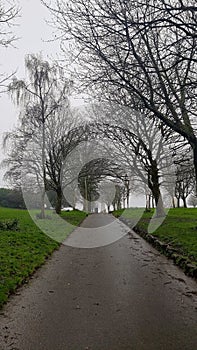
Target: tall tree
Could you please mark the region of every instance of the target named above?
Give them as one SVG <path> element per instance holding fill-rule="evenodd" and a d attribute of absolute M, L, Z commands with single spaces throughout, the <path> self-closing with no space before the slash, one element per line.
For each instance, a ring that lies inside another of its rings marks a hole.
<path fill-rule="evenodd" d="M 56 25 L 60 31 L 63 43 L 69 39 L 73 39 L 76 50 L 76 56 L 79 60 L 83 78 L 86 83 L 97 88 L 101 93 L 125 95 L 126 91 L 127 99 L 126 103 L 134 108 L 139 102 L 161 122 L 186 139 L 193 149 L 194 166 L 197 180 L 197 133 L 195 120 L 196 116 L 196 65 L 197 61 L 196 50 L 196 13 L 197 9 L 195 0 L 162 0 L 146 1 L 120 0 L 116 1 L 106 0 L 97 1 L 91 0 L 75 0 L 65 1 L 55 0 L 56 6 L 48 6 L 54 16 Z"/>
<path fill-rule="evenodd" d="M 47 193 L 54 192 L 55 196 L 55 209 L 59 215 L 64 201 L 63 194 L 65 187 L 74 179 L 70 179 L 70 173 L 75 165 L 74 160 L 68 160 L 69 156 L 72 152 L 82 141 L 86 141 L 87 137 L 87 128 L 85 123 L 81 124 L 75 113 L 71 109 L 68 103 L 65 102 L 64 106 L 54 113 L 53 118 L 48 119 L 45 124 L 45 150 L 46 184 L 45 189 Z M 37 130 L 34 120 L 33 125 L 30 119 L 26 119 L 25 122 L 10 133 L 6 134 L 5 140 L 8 150 L 8 156 L 3 162 L 4 167 L 8 169 L 5 174 L 5 179 L 9 180 L 16 187 L 23 187 L 27 192 L 32 190 L 33 186 L 36 192 L 42 191 L 43 185 L 42 158 L 42 131 L 37 124 Z M 28 184 L 24 181 L 28 178 Z M 54 197 L 53 204 L 54 206 Z"/>
<path fill-rule="evenodd" d="M 77 146 L 82 142 L 86 141 L 88 137 L 87 129 L 85 121 L 81 126 L 81 122 L 71 109 L 64 106 L 61 110 L 59 109 L 54 118 L 50 120 L 47 124 L 46 131 L 46 168 L 47 184 L 47 188 L 54 190 L 56 194 L 56 203 L 55 207 L 57 215 L 61 213 L 64 189 L 70 182 L 70 172 L 74 164 L 68 161 L 68 157 Z"/>
<path fill-rule="evenodd" d="M 31 137 L 37 137 L 38 129 L 40 136 L 41 158 L 42 188 L 42 195 L 41 216 L 45 218 L 45 207 L 44 203 L 46 188 L 46 124 L 49 119 L 53 118 L 58 109 L 62 107 L 63 104 L 67 103 L 68 99 L 68 94 L 70 86 L 70 82 L 63 77 L 63 73 L 56 64 L 50 64 L 39 55 L 28 55 L 26 58 L 25 63 L 27 71 L 27 79 L 25 80 L 14 78 L 8 89 L 10 93 L 14 98 L 15 103 L 21 107 L 21 124 L 28 125 L 27 120 L 30 121 L 33 128 L 31 129 L 32 135 Z"/>
<path fill-rule="evenodd" d="M 162 183 L 165 169 L 169 162 L 169 154 L 167 157 L 168 141 L 168 137 L 169 133 L 165 130 L 160 130 L 155 120 L 150 118 L 141 112 L 140 114 L 135 111 L 131 112 L 130 108 L 126 108 L 116 105 L 105 104 L 105 105 L 98 107 L 100 123 L 95 126 L 103 135 L 113 143 L 113 147 L 111 149 L 112 154 L 117 155 L 117 163 L 121 155 L 121 161 L 127 164 L 128 172 L 130 174 L 135 174 L 143 183 L 143 188 L 145 183 L 151 191 L 156 203 L 158 216 L 163 216 L 165 215 L 163 207 L 162 196 L 160 188 Z M 107 141 L 106 148 L 110 146 Z"/>

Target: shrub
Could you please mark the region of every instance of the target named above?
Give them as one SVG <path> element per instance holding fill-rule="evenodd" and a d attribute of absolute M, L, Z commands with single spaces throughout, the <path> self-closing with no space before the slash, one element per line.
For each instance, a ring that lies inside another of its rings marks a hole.
<path fill-rule="evenodd" d="M 0 231 L 18 231 L 19 229 L 19 223 L 18 219 L 14 219 L 12 220 L 0 221 Z"/>

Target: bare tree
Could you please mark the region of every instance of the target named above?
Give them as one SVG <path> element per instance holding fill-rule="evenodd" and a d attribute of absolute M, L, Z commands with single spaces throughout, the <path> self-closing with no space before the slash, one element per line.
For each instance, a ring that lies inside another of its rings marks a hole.
<path fill-rule="evenodd" d="M 122 204 L 124 199 L 124 195 L 125 189 L 123 184 L 121 187 L 121 184 L 116 184 L 115 187 L 116 190 L 114 199 L 112 203 L 114 208 L 114 210 L 118 210 L 122 209 Z"/>
<path fill-rule="evenodd" d="M 14 27 L 16 18 L 19 16 L 19 9 L 14 1 L 5 1 L 1 0 L 0 3 L 0 48 L 6 48 L 12 45 L 17 38 L 16 37 L 13 33 L 12 28 Z M 8 75 L 1 73 L 0 74 L 0 87 L 2 88 L 6 86 L 6 82 L 7 82 L 9 78 L 11 78 L 12 74 Z"/>
<path fill-rule="evenodd" d="M 158 128 L 157 124 L 154 119 L 151 119 L 141 113 L 133 112 L 130 109 L 115 105 L 106 104 L 98 108 L 98 113 L 100 117 L 101 124 L 97 124 L 97 129 L 101 131 L 113 144 L 112 152 L 118 150 L 117 159 L 117 163 L 122 153 L 123 162 L 127 163 L 128 172 L 136 175 L 143 183 L 147 185 L 151 192 L 156 203 L 158 216 L 163 216 L 164 212 L 160 187 L 163 180 L 162 178 L 165 167 L 166 169 L 167 159 L 170 158 L 166 151 L 168 144 L 167 138 L 168 134 Z M 110 146 L 106 143 L 108 148 Z"/>
<path fill-rule="evenodd" d="M 70 183 L 70 172 L 74 164 L 68 163 L 68 157 L 77 146 L 82 142 L 86 141 L 88 136 L 87 131 L 86 124 L 81 125 L 81 121 L 74 115 L 71 109 L 64 106 L 62 110 L 58 109 L 58 112 L 55 117 L 48 122 L 46 128 L 46 166 L 47 188 L 54 190 L 56 194 L 56 213 L 60 214 L 61 212 L 64 188 Z"/>
<path fill-rule="evenodd" d="M 80 121 L 70 108 L 66 100 L 64 106 L 54 113 L 53 118 L 46 119 L 45 126 L 45 187 L 45 194 L 52 190 L 55 194 L 55 209 L 57 214 L 61 213 L 62 204 L 64 200 L 63 193 L 65 188 L 74 178 L 70 179 L 70 172 L 72 172 L 72 167 L 76 165 L 67 159 L 71 152 L 83 141 L 87 140 L 87 135 L 86 124 L 81 125 Z M 35 130 L 35 120 L 32 125 L 31 120 L 26 119 L 25 126 L 23 122 L 21 126 L 5 136 L 5 143 L 8 143 L 9 147 L 8 157 L 2 162 L 8 169 L 4 177 L 11 181 L 14 185 L 19 187 L 23 186 L 24 190 L 33 192 L 34 187 L 37 192 L 43 190 L 42 146 L 42 131 L 38 125 Z M 28 183 L 24 184 L 25 178 L 28 178 Z"/>
<path fill-rule="evenodd" d="M 0 5 L 0 46 L 9 47 L 16 39 L 15 35 L 12 32 L 10 28 L 14 26 L 15 20 L 19 15 L 19 9 L 17 6 L 15 1 L 5 1 L 1 0 Z"/>
<path fill-rule="evenodd" d="M 17 105 L 19 105 L 21 109 L 21 124 L 28 125 L 31 123 L 31 127 L 32 137 L 38 134 L 42 136 L 40 137 L 41 159 L 41 163 L 43 184 L 42 193 L 42 201 L 41 216 L 45 218 L 44 201 L 46 189 L 46 123 L 50 118 L 54 118 L 55 112 L 62 107 L 63 104 L 67 103 L 68 99 L 68 93 L 70 86 L 70 82 L 64 79 L 62 72 L 57 65 L 53 64 L 50 65 L 49 62 L 43 60 L 41 56 L 32 55 L 28 55 L 25 62 L 28 75 L 26 80 L 20 80 L 15 77 L 9 87 L 9 91 Z"/>
<path fill-rule="evenodd" d="M 172 27 L 172 26 L 183 32 L 184 37 L 189 37 L 196 38 L 196 31 L 197 19 L 196 15 L 197 9 L 196 2 L 188 0 L 176 0 L 176 3 L 172 0 L 159 0 L 161 1 L 156 1 L 154 5 L 159 12 L 159 17 L 155 20 L 150 20 L 147 24 L 158 28 L 164 23 L 169 26 Z"/>
<path fill-rule="evenodd" d="M 186 0 L 168 1 L 164 0 L 148 1 L 142 0 L 134 1 L 117 0 L 119 1 L 103 0 L 96 2 L 92 0 L 76 0 L 64 1 L 56 0 L 56 6 L 48 6 L 55 19 L 55 25 L 60 30 L 63 43 L 70 39 L 74 39 L 74 46 L 76 50 L 76 55 L 83 69 L 81 75 L 87 85 L 96 87 L 102 97 L 106 93 L 126 96 L 124 103 L 133 107 L 140 103 L 159 120 L 187 140 L 193 150 L 194 165 L 197 180 L 197 155 L 196 112 L 196 18 L 196 0 Z M 47 0 L 42 2 L 46 4 Z"/>
<path fill-rule="evenodd" d="M 3 145 L 7 152 L 7 156 L 0 165 L 5 168 L 6 168 L 6 172 L 4 176 L 5 180 L 9 181 L 14 187 L 19 188 L 23 187 L 24 190 L 34 193 L 37 188 L 41 193 L 43 185 L 42 158 L 41 148 L 42 140 L 41 130 L 38 127 L 35 133 L 35 124 L 32 125 L 30 118 L 26 120 L 19 124 L 15 129 L 8 133 L 4 135 Z"/>
<path fill-rule="evenodd" d="M 88 210 L 90 211 L 91 202 L 95 201 L 102 196 L 101 183 L 104 181 L 116 181 L 122 182 L 123 171 L 119 165 L 114 161 L 108 158 L 103 153 L 98 159 L 98 156 L 89 162 L 86 163 L 81 170 L 79 176 L 79 187 L 85 201 L 84 203 L 86 207 L 86 202 L 88 202 L 89 206 Z"/>
<path fill-rule="evenodd" d="M 184 207 L 186 208 L 187 206 L 187 198 L 194 188 L 194 170 L 191 162 L 186 161 L 188 162 L 183 162 L 178 164 L 175 172 L 176 176 L 175 191 L 175 195 L 177 199 L 177 206 L 180 207 L 180 199 L 182 199 Z"/>

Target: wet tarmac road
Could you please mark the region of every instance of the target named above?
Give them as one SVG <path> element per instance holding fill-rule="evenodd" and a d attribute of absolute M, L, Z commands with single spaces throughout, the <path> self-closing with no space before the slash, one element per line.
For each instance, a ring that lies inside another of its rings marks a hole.
<path fill-rule="evenodd" d="M 130 236 L 124 236 L 125 226 L 117 221 L 113 226 L 114 234 L 122 230 L 122 238 L 114 243 L 107 246 L 93 249 L 84 249 L 68 246 L 62 246 L 45 265 L 34 275 L 29 284 L 19 289 L 16 296 L 13 296 L 0 315 L 0 350 L 145 350 L 195 350 L 197 342 L 197 293 L 196 282 L 189 278 L 180 270 L 142 239 L 134 233 Z M 109 230 L 108 223 L 113 220 L 109 215 L 92 215 L 83 222 L 83 227 L 91 227 L 92 233 L 96 222 L 97 227 L 104 225 L 101 231 Z M 80 237 L 78 229 L 68 238 L 68 243 L 72 245 L 72 240 L 79 245 L 82 238 L 84 243 L 84 235 Z M 91 231 L 87 229 L 87 238 Z"/>

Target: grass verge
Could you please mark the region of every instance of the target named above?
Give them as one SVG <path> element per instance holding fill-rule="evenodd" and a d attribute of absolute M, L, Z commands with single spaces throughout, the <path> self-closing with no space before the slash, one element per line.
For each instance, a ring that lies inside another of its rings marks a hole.
<path fill-rule="evenodd" d="M 0 309 L 7 300 L 10 294 L 14 292 L 18 286 L 24 283 L 33 272 L 45 262 L 46 258 L 50 256 L 54 250 L 58 248 L 62 239 L 63 240 L 73 229 L 72 225 L 77 226 L 83 221 L 86 216 L 86 213 L 78 211 L 64 212 L 61 215 L 62 218 L 61 223 L 61 231 L 58 235 L 58 239 L 56 242 L 55 228 L 56 230 L 58 218 L 50 212 L 51 220 L 40 220 L 36 222 L 43 227 L 45 226 L 49 231 L 46 235 L 42 231 L 42 227 L 38 227 L 26 210 L 18 210 L 14 209 L 0 208 L 0 221 L 4 222 L 8 220 L 18 219 L 19 225 L 19 229 L 15 231 L 0 230 Z"/>
<path fill-rule="evenodd" d="M 152 233 L 148 235 L 148 227 L 154 212 L 152 209 L 150 212 L 144 212 L 142 216 L 134 226 L 134 230 L 141 235 L 168 256 L 174 260 L 176 264 L 183 268 L 185 272 L 194 277 L 196 277 L 197 271 L 197 208 L 176 208 L 174 209 L 170 209 L 165 219 L 159 228 L 158 228 Z M 122 214 L 122 219 L 129 224 L 129 220 L 131 220 L 131 224 L 134 216 L 136 216 L 136 211 L 142 209 L 129 209 L 131 210 L 122 211 L 122 210 L 114 212 L 115 217 L 120 217 Z"/>

